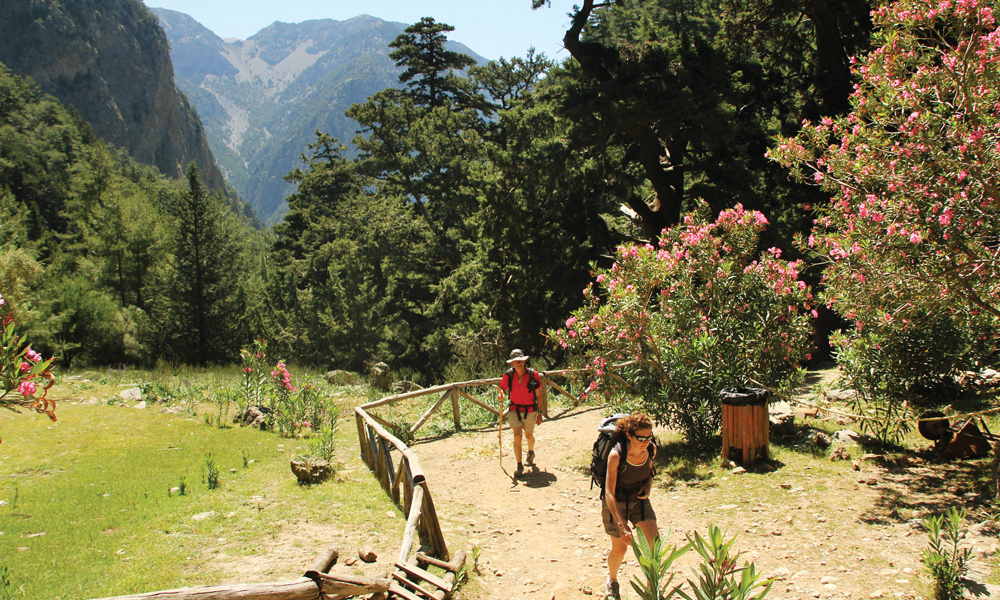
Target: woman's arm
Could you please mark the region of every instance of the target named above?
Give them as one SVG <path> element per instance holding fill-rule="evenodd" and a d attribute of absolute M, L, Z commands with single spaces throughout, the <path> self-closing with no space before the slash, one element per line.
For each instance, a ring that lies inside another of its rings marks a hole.
<path fill-rule="evenodd" d="M 627 523 L 621 514 L 615 496 L 618 470 L 621 458 L 618 453 L 617 448 L 613 448 L 610 452 L 608 458 L 604 492 L 604 497 L 612 517 L 618 526 L 623 538 L 630 539 L 631 533 Z"/>
<path fill-rule="evenodd" d="M 651 491 L 653 476 L 653 469 L 652 464 L 656 457 L 657 447 L 653 444 L 649 444 L 648 448 L 651 448 L 649 460 L 650 466 L 650 476 L 639 490 L 638 499 L 644 499 L 648 498 Z"/>

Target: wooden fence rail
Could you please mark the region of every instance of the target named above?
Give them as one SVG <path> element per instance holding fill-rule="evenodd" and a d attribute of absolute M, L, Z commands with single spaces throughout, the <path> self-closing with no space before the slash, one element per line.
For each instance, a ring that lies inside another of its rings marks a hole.
<path fill-rule="evenodd" d="M 192 587 L 158 591 L 139 594 L 100 599 L 101 600 L 322 600 L 387 592 L 392 583 L 388 578 L 380 579 L 371 579 L 341 575 L 329 575 L 328 571 L 337 559 L 339 552 L 335 549 L 330 549 L 321 555 L 315 566 L 298 579 L 281 582 Z"/>
<path fill-rule="evenodd" d="M 393 395 L 364 404 L 359 407 L 369 414 L 370 409 L 406 399 L 443 392 L 439 400 L 427 410 L 409 430 L 411 436 L 417 432 L 444 403 L 447 399 L 451 399 L 454 423 L 457 429 L 461 429 L 461 417 L 459 399 L 461 397 L 502 418 L 502 414 L 497 408 L 490 406 L 471 395 L 464 389 L 499 384 L 503 378 L 484 379 L 450 383 Z M 574 407 L 578 406 L 579 399 L 551 380 L 552 375 L 565 375 L 565 370 L 540 371 L 542 384 L 539 390 L 539 407 L 544 416 L 548 416 L 547 407 L 547 388 L 551 388 L 573 400 Z M 389 427 L 393 426 L 373 416 L 381 425 Z"/>

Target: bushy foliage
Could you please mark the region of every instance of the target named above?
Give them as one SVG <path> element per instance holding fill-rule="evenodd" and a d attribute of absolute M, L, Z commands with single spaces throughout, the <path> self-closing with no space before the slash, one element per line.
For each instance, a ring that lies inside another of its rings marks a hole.
<path fill-rule="evenodd" d="M 904 0 L 881 7 L 874 13 L 876 50 L 855 60 L 853 70 L 860 81 L 851 99 L 853 110 L 843 117 L 805 123 L 796 138 L 785 139 L 770 153 L 800 179 L 814 182 L 832 195 L 831 201 L 818 207 L 814 230 L 804 244 L 826 262 L 824 300 L 855 327 L 840 338 L 841 356 L 851 364 L 852 381 L 881 415 L 900 415 L 909 390 L 923 377 L 944 377 L 994 357 L 996 324 L 1000 314 L 1000 264 L 997 260 L 1000 214 L 996 177 L 1000 160 L 1000 30 L 989 3 Z M 856 374 L 873 371 L 891 379 L 886 385 Z M 947 332 L 935 345 L 926 334 Z M 916 361 L 910 358 L 913 343 L 922 351 Z M 894 429 L 881 426 L 882 437 L 894 437 Z"/>
<path fill-rule="evenodd" d="M 611 396 L 637 396 L 642 409 L 662 423 L 678 428 L 691 444 L 705 445 L 718 430 L 721 415 L 719 391 L 730 386 L 759 386 L 787 390 L 801 378 L 799 363 L 808 357 L 811 331 L 811 294 L 806 284 L 798 279 L 801 263 L 784 261 L 776 248 L 757 256 L 757 241 L 767 222 L 761 213 L 746 211 L 740 206 L 722 213 L 712 223 L 707 206 L 703 203 L 697 212 L 686 217 L 683 224 L 663 231 L 659 247 L 634 245 L 619 247 L 613 267 L 596 271 L 598 287 L 590 286 L 583 291 L 588 304 L 567 320 L 564 328 L 550 332 L 555 343 L 574 352 L 577 366 L 590 381 L 589 389 Z"/>

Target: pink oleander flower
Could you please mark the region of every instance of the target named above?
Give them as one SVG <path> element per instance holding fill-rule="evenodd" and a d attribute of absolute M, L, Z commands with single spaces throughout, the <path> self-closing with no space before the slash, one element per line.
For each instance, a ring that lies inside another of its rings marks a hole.
<path fill-rule="evenodd" d="M 24 397 L 33 397 L 36 391 L 36 386 L 34 382 L 29 380 L 25 380 L 20 383 L 18 390 Z"/>
<path fill-rule="evenodd" d="M 25 356 L 27 359 L 33 362 L 38 362 L 42 360 L 42 356 L 38 353 L 33 351 L 30 347 L 26 349 Z"/>
<path fill-rule="evenodd" d="M 27 372 L 31 370 L 31 366 L 30 364 L 26 362 L 22 362 L 20 366 L 20 370 L 23 372 Z"/>

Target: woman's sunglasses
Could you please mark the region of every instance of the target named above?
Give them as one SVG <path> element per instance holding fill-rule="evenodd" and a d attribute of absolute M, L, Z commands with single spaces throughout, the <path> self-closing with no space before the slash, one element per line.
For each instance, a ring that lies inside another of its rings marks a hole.
<path fill-rule="evenodd" d="M 653 436 L 652 435 L 646 436 L 641 436 L 633 434 L 632 433 L 632 437 L 634 437 L 637 441 L 642 442 L 647 442 L 651 440 Z"/>

